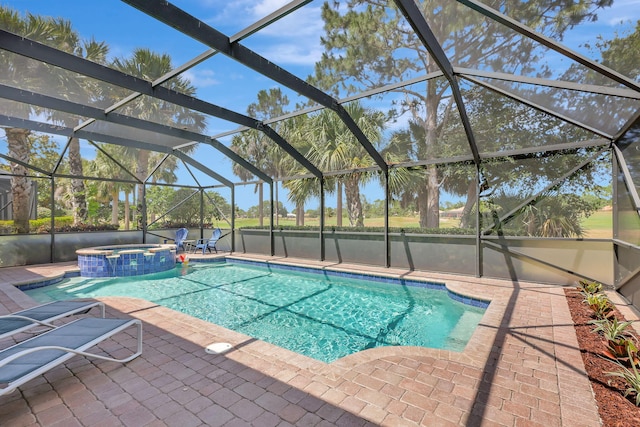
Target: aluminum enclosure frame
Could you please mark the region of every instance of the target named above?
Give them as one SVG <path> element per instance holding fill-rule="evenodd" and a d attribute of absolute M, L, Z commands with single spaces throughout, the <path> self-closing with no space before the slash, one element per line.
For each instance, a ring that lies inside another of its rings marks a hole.
<path fill-rule="evenodd" d="M 319 180 L 321 213 L 319 239 L 319 259 L 325 258 L 324 214 L 325 178 L 348 171 L 322 171 L 269 125 L 286 118 L 326 109 L 334 111 L 374 161 L 375 166 L 369 169 L 384 173 L 385 212 L 384 239 L 386 267 L 390 266 L 389 231 L 389 170 L 402 167 L 421 167 L 449 162 L 472 162 L 476 168 L 475 184 L 479 185 L 479 169 L 483 162 L 491 158 L 533 154 L 541 151 L 566 150 L 588 147 L 611 147 L 616 170 L 627 187 L 636 210 L 640 214 L 640 200 L 630 169 L 618 144 L 638 123 L 640 111 L 614 134 L 555 112 L 523 97 L 485 82 L 480 78 L 491 78 L 640 100 L 640 84 L 571 50 L 475 0 L 457 0 L 463 5 L 499 23 L 624 86 L 619 88 L 591 85 L 582 85 L 461 68 L 452 64 L 413 0 L 399 0 L 395 2 L 439 67 L 439 72 L 389 85 L 342 99 L 337 99 L 313 86 L 241 44 L 243 39 L 304 6 L 311 1 L 293 1 L 231 37 L 225 35 L 196 17 L 167 2 L 151 2 L 140 0 L 122 0 L 133 7 L 211 48 L 156 80 L 148 81 L 109 68 L 0 29 L 0 48 L 135 92 L 106 108 L 102 109 L 0 84 L 0 98 L 70 113 L 90 118 L 73 129 L 0 114 L 0 125 L 131 147 L 173 155 L 231 189 L 232 207 L 235 203 L 234 182 L 179 149 L 198 143 L 207 144 L 269 186 L 271 210 L 275 202 L 273 186 L 279 179 L 272 177 L 221 143 L 218 139 L 250 128 L 262 132 L 307 170 L 309 175 Z M 344 103 L 443 75 L 449 83 L 469 146 L 469 155 L 452 158 L 412 161 L 389 165 L 343 108 Z M 552 147 L 525 148 L 499 153 L 480 153 L 459 85 L 464 79 L 603 137 L 599 140 L 574 142 Z M 162 84 L 219 52 L 321 105 L 267 120 L 259 120 L 221 106 L 165 88 Z M 118 110 L 141 95 L 163 100 L 212 116 L 241 127 L 211 136 L 120 114 Z M 180 140 L 180 143 L 141 141 L 89 130 L 90 125 L 99 121 L 140 129 Z M 0 157 L 55 179 L 69 176 L 43 170 L 0 153 Z M 270 216 L 270 253 L 274 253 L 273 212 Z M 483 230 L 478 230 L 476 246 L 479 254 L 483 243 Z M 151 175 L 141 182 L 137 182 L 134 173 L 131 182 L 147 185 Z M 512 211 L 501 218 L 507 221 Z M 481 276 L 482 272 L 479 266 L 475 274 Z M 233 230 L 234 218 L 232 209 L 231 223 Z M 623 246 L 630 242 L 618 242 Z"/>

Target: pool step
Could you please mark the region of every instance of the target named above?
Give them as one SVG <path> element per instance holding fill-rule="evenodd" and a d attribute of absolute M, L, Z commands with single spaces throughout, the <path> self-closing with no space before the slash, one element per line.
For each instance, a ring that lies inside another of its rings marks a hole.
<path fill-rule="evenodd" d="M 464 347 L 470 337 L 469 330 L 475 329 L 480 319 L 479 314 L 473 312 L 465 311 L 462 315 L 449 335 L 447 339 L 447 345 L 451 345 L 453 347 Z"/>

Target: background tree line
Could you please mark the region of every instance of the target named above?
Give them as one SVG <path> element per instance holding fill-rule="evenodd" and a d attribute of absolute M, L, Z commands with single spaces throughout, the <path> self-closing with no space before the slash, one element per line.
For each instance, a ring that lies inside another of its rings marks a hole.
<path fill-rule="evenodd" d="M 534 197 L 546 184 L 595 153 L 590 149 L 577 149 L 559 153 L 533 155 L 523 159 L 499 158 L 481 165 L 481 194 L 476 194 L 475 169 L 467 162 L 438 164 L 438 160 L 469 153 L 469 146 L 448 83 L 440 77 L 415 85 L 395 88 L 393 105 L 385 110 L 369 108 L 357 100 L 343 106 L 388 163 L 423 162 L 421 166 L 390 169 L 391 212 L 418 212 L 420 227 L 439 228 L 442 191 L 464 199 L 461 227 L 472 227 L 478 208 L 489 225 L 493 214 L 502 214 L 530 197 L 533 201 L 510 218 L 512 228 L 525 226 L 533 234 L 544 228 L 558 233 L 558 226 L 542 227 L 551 217 L 578 218 L 593 212 L 597 205 L 570 200 L 577 190 L 588 193 L 601 191 L 602 165 L 611 160 L 602 156 L 539 197 Z M 156 171 L 148 183 L 176 183 L 177 159 L 138 149 L 94 143 L 99 149 L 91 162 L 81 158 L 79 140 L 70 138 L 61 152 L 52 141 L 23 129 L 5 129 L 9 155 L 23 163 L 11 163 L 14 226 L 16 232 L 29 232 L 27 205 L 30 189 L 24 164 L 36 165 L 54 174 L 80 177 L 88 175 L 106 179 L 101 182 L 72 177 L 56 179 L 55 210 L 71 213 L 77 225 L 105 215 L 105 207 L 111 208 L 110 222 L 116 226 L 123 217 L 125 230 L 138 223 L 143 201 L 143 185 L 152 169 Z M 438 70 L 436 63 L 411 31 L 404 31 L 407 23 L 392 2 L 352 1 L 342 6 L 327 1 L 321 10 L 326 29 L 322 41 L 325 52 L 307 81 L 340 98 Z M 333 111 L 325 110 L 273 123 L 273 128 L 322 171 L 349 171 L 325 178 L 325 193 L 336 197 L 336 219 L 347 219 L 351 227 L 362 227 L 367 210 L 377 215 L 382 206 L 367 207 L 361 191 L 366 182 L 383 180 L 372 159 Z M 426 17 L 435 12 L 439 24 L 430 23 L 440 44 L 456 66 L 549 77 L 555 72 L 543 63 L 538 46 L 496 23 L 476 15 L 461 14 L 457 2 L 420 2 Z M 492 152 L 527 146 L 541 146 L 591 138 L 591 133 L 473 84 L 462 84 L 461 88 L 480 150 Z M 4 29 L 151 81 L 172 70 L 171 57 L 140 47 L 129 56 L 108 59 L 108 46 L 103 42 L 82 39 L 67 21 L 29 15 L 23 17 L 3 6 L 0 15 Z M 89 79 L 76 79 L 61 70 L 54 72 L 45 64 L 2 52 L 0 62 L 10 79 L 27 82 L 34 91 L 49 88 L 108 106 L 126 97 L 125 91 L 102 87 Z M 557 40 L 572 26 L 597 17 L 597 10 L 612 1 L 594 0 L 584 2 L 539 0 L 518 11 L 518 20 Z M 269 139 L 254 129 L 234 136 L 231 148 L 275 179 L 307 173 Z M 203 115 L 148 97 L 138 97 L 123 108 L 122 113 L 200 132 L 206 128 Z M 638 50 L 623 48 L 638 42 L 639 26 L 634 33 L 595 44 L 605 63 L 634 78 L 638 76 Z M 290 113 L 289 100 L 277 89 L 264 89 L 257 93 L 257 101 L 249 106 L 246 113 L 260 121 Z M 294 204 L 298 226 L 304 224 L 305 203 L 321 194 L 316 178 L 283 180 L 290 202 Z M 147 190 L 148 220 L 153 223 L 166 207 L 159 200 L 170 200 L 168 187 L 163 191 Z M 71 127 L 79 125 L 78 119 L 22 104 L 10 108 L 25 108 L 24 115 L 43 114 L 56 123 Z M 196 90 L 186 78 L 176 77 L 165 85 L 180 92 L 194 96 Z M 589 81 L 579 68 L 571 68 L 561 77 L 568 80 Z M 259 203 L 255 210 L 262 224 L 265 210 L 263 185 L 258 182 Z M 245 182 L 256 178 L 236 164 L 232 172 Z M 565 224 L 560 235 L 580 235 L 575 225 Z M 409 116 L 404 128 L 388 131 L 388 126 Z M 277 215 L 287 214 L 276 192 Z M 176 211 L 171 221 L 192 218 Z M 44 207 L 47 183 L 38 194 Z M 507 10 L 510 2 L 497 2 L 500 10 Z M 174 197 L 186 196 L 188 189 L 179 189 Z M 549 102 L 567 102 L 548 96 Z M 180 199 L 186 209 L 191 202 Z"/>

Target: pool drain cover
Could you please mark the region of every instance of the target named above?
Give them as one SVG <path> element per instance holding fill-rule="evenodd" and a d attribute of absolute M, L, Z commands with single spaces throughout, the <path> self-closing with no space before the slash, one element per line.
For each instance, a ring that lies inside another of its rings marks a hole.
<path fill-rule="evenodd" d="M 225 352 L 231 349 L 232 345 L 228 343 L 215 343 L 208 345 L 205 349 L 206 352 L 210 354 L 220 354 Z"/>

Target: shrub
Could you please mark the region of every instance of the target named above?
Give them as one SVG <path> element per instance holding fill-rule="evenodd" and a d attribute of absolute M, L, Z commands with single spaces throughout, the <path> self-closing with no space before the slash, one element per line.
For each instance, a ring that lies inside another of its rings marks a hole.
<path fill-rule="evenodd" d="M 619 362 L 615 362 L 620 366 L 621 370 L 613 372 L 606 372 L 605 374 L 608 376 L 616 376 L 621 378 L 625 380 L 628 386 L 624 392 L 624 396 L 627 397 L 631 394 L 635 395 L 634 402 L 636 406 L 640 406 L 640 373 L 636 367 L 635 363 L 630 363 L 631 369 L 629 369 L 625 366 Z M 630 351 L 628 354 L 630 360 L 633 360 L 633 356 Z"/>
<path fill-rule="evenodd" d="M 37 217 L 38 219 L 45 218 L 50 218 L 51 216 L 51 209 L 50 209 L 46 207 L 38 206 L 37 209 Z"/>
<path fill-rule="evenodd" d="M 603 286 L 602 284 L 597 282 L 585 280 L 580 280 L 577 288 L 580 292 L 586 299 L 587 295 L 594 294 L 602 292 Z"/>
<path fill-rule="evenodd" d="M 88 224 L 83 224 L 73 225 L 73 217 L 69 216 L 61 216 L 55 218 L 55 232 L 72 232 L 95 231 L 118 230 L 119 226 L 108 223 Z M 30 220 L 30 229 L 32 233 L 37 233 L 41 234 L 50 233 L 51 229 L 51 217 L 47 218 L 42 218 L 34 220 Z M 0 234 L 13 234 L 15 231 L 12 219 L 7 221 L 0 221 Z"/>
<path fill-rule="evenodd" d="M 589 322 L 597 326 L 591 331 L 594 333 L 601 333 L 607 341 L 608 350 L 604 353 L 609 357 L 613 359 L 620 359 L 625 357 L 629 354 L 637 354 L 637 346 L 627 329 L 632 323 L 631 321 L 619 322 L 617 318 L 613 317 L 612 319 L 600 319 Z"/>
<path fill-rule="evenodd" d="M 613 315 L 613 309 L 614 307 L 605 294 L 601 293 L 596 293 L 594 294 L 588 294 L 586 298 L 583 300 L 594 312 L 597 318 L 602 319 L 607 318 Z"/>

